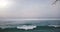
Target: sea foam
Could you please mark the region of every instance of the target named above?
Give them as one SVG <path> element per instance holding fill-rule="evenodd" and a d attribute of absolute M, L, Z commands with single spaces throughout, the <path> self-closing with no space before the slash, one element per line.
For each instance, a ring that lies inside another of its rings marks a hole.
<path fill-rule="evenodd" d="M 21 26 L 17 26 L 17 29 L 23 29 L 27 30 L 36 28 L 37 26 L 30 25 L 26 26 L 28 25 L 25 25 Z"/>
<path fill-rule="evenodd" d="M 60 27 L 60 25 L 47 25 L 50 27 Z"/>

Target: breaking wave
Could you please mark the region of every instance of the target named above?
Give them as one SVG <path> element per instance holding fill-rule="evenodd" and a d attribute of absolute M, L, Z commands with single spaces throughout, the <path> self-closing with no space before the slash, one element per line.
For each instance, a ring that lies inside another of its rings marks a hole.
<path fill-rule="evenodd" d="M 47 25 L 50 27 L 60 27 L 60 25 Z"/>
<path fill-rule="evenodd" d="M 30 25 L 21 25 L 17 26 L 0 26 L 1 29 L 12 28 L 23 29 L 27 29 L 25 30 L 36 28 L 38 26 Z"/>
<path fill-rule="evenodd" d="M 38 26 L 30 25 L 26 26 L 28 25 L 22 25 L 24 26 L 17 26 L 17 29 L 23 29 L 27 30 L 36 28 Z"/>
<path fill-rule="evenodd" d="M 51 28 L 56 27 L 60 27 L 60 25 L 51 25 L 43 26 L 31 25 L 21 25 L 17 26 L 0 26 L 1 29 L 11 28 L 22 29 L 26 30 L 31 29 L 35 29 L 33 28 L 37 29 L 42 28 L 44 29 L 45 28 L 49 28 L 53 27 Z"/>

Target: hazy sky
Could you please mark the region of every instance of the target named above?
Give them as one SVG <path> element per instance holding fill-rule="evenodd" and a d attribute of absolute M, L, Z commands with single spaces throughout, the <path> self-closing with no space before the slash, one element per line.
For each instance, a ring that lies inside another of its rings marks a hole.
<path fill-rule="evenodd" d="M 56 0 L 0 0 L 0 18 L 22 18 L 26 17 L 30 18 L 31 17 L 32 18 L 37 17 L 35 18 L 42 17 L 52 17 L 55 18 L 53 17 L 59 18 L 60 16 L 60 2 L 59 1 L 55 4 L 52 5 L 52 3 Z"/>

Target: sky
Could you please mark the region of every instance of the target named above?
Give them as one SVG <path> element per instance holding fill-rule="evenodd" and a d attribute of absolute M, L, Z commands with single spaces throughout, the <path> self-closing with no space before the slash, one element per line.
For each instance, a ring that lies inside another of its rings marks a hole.
<path fill-rule="evenodd" d="M 7 19 L 12 18 L 10 19 L 15 18 L 29 18 L 27 19 L 32 18 L 34 18 L 32 19 L 37 18 L 59 18 L 60 20 L 60 1 L 56 1 L 58 2 L 52 5 L 52 3 L 56 0 L 0 0 L 0 19 L 3 18 L 4 19 L 5 18 L 9 18 Z"/>
<path fill-rule="evenodd" d="M 28 23 L 32 22 L 31 23 L 34 21 L 31 22 L 30 20 L 35 20 L 34 23 L 37 19 L 38 21 L 41 20 L 47 20 L 48 17 L 50 21 L 51 20 L 58 20 L 56 19 L 60 20 L 60 1 L 58 1 L 54 4 L 52 4 L 56 1 L 54 0 L 0 0 L 0 25 L 11 24 L 19 24 L 17 23 L 21 24 L 19 23 L 25 23 L 30 22 Z M 56 21 L 56 23 L 57 23 L 57 22 Z"/>

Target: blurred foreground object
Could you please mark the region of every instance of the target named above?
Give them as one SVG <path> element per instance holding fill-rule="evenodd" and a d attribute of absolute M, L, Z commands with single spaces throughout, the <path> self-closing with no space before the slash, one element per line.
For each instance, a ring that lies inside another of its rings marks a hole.
<path fill-rule="evenodd" d="M 56 0 L 52 3 L 52 5 L 57 3 L 59 1 L 60 1 L 60 0 Z"/>

